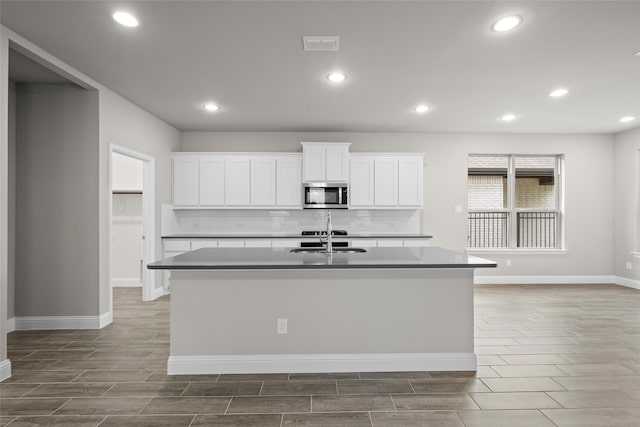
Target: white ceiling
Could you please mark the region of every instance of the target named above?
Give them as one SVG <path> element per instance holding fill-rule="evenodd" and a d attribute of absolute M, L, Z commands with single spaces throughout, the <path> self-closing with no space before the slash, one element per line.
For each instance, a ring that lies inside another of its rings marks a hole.
<path fill-rule="evenodd" d="M 640 1 L 440 1 L 52 1 L 2 0 L 0 12 L 2 24 L 104 85 L 181 130 L 220 131 L 515 132 L 554 133 L 613 133 L 640 125 L 640 56 L 633 55 L 640 50 Z M 340 35 L 339 52 L 303 52 L 302 35 Z M 493 33 L 489 28 L 494 19 L 513 13 L 521 14 L 525 21 L 511 33 Z M 110 17 L 117 8 L 135 13 L 141 22 L 135 30 L 117 25 Z M 334 87 L 324 77 L 335 68 L 347 72 L 348 80 Z M 547 93 L 561 85 L 571 91 L 564 99 L 550 99 Z M 222 105 L 220 112 L 205 113 L 200 106 L 209 99 Z M 411 109 L 422 101 L 433 108 L 422 116 Z M 637 117 L 634 123 L 620 124 L 617 119 L 628 114 Z M 510 111 L 519 117 L 509 124 L 499 118 Z"/>

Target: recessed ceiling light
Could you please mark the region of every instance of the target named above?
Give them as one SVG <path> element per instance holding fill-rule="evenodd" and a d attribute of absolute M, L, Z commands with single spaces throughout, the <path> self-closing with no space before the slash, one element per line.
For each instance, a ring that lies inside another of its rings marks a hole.
<path fill-rule="evenodd" d="M 343 82 L 347 78 L 346 74 L 345 74 L 341 72 L 336 72 L 329 74 L 327 77 L 328 80 L 334 83 L 338 83 Z"/>
<path fill-rule="evenodd" d="M 137 27 L 139 24 L 138 20 L 132 15 L 126 12 L 118 11 L 113 14 L 112 16 L 115 21 L 124 26 L 131 27 Z"/>
<path fill-rule="evenodd" d="M 423 104 L 422 104 L 415 106 L 415 112 L 420 113 L 426 113 L 430 109 L 427 105 Z"/>
<path fill-rule="evenodd" d="M 549 96 L 552 97 L 556 98 L 565 96 L 568 92 L 568 90 L 563 88 L 559 88 L 550 92 Z"/>
<path fill-rule="evenodd" d="M 624 123 L 634 121 L 635 119 L 635 117 L 631 116 L 627 116 L 620 118 L 619 121 Z"/>
<path fill-rule="evenodd" d="M 216 104 L 212 103 L 207 103 L 203 105 L 203 108 L 207 111 L 212 112 L 217 111 L 221 108 Z"/>
<path fill-rule="evenodd" d="M 517 117 L 513 114 L 510 113 L 503 115 L 502 118 L 503 121 L 508 122 L 512 121 Z"/>
<path fill-rule="evenodd" d="M 494 22 L 491 28 L 494 32 L 503 32 L 508 31 L 514 28 L 519 25 L 522 21 L 522 17 L 518 15 L 514 15 L 510 16 L 504 17 Z"/>

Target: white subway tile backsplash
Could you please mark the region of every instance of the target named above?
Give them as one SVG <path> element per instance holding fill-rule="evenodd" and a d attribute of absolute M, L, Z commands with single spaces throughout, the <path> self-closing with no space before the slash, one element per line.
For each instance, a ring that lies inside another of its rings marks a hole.
<path fill-rule="evenodd" d="M 173 210 L 170 205 L 163 205 L 162 214 L 162 234 L 166 235 L 190 233 L 197 234 L 201 233 L 226 234 L 250 233 L 263 234 L 297 234 L 304 230 L 313 230 L 326 228 L 326 210 L 320 210 Z M 352 234 L 372 233 L 379 234 L 407 234 L 420 232 L 420 210 L 332 210 L 332 223 L 334 229 L 343 229 Z"/>

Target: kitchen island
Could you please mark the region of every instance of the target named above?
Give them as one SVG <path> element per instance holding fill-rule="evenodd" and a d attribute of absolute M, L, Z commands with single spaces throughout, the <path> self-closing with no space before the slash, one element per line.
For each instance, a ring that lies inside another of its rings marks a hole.
<path fill-rule="evenodd" d="M 364 253 L 293 253 L 287 248 L 203 248 L 150 264 L 148 268 L 171 270 L 171 304 L 170 355 L 167 367 L 168 374 L 382 371 L 447 370 L 476 370 L 473 334 L 473 269 L 496 267 L 495 262 L 440 248 L 370 248 Z"/>

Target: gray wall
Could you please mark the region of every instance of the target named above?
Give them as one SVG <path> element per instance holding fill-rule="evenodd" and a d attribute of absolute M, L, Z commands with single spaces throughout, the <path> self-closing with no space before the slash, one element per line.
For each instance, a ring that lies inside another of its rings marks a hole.
<path fill-rule="evenodd" d="M 615 251 L 614 274 L 621 277 L 640 281 L 640 258 L 634 257 L 630 252 L 640 252 L 640 127 L 632 130 L 615 135 L 614 168 L 615 217 L 613 230 L 615 241 Z M 632 271 L 626 269 L 626 262 L 632 262 Z"/>
<path fill-rule="evenodd" d="M 434 236 L 434 245 L 462 251 L 466 245 L 467 159 L 468 153 L 529 154 L 564 154 L 566 161 L 566 253 L 549 255 L 518 253 L 501 254 L 493 253 L 485 256 L 499 262 L 499 267 L 491 272 L 477 272 L 478 275 L 611 275 L 613 259 L 613 195 L 613 136 L 609 135 L 434 134 L 400 133 L 304 133 L 286 132 L 282 133 L 238 132 L 184 132 L 181 151 L 279 151 L 286 152 L 301 151 L 300 141 L 352 141 L 351 152 L 425 152 L 423 232 Z M 455 204 L 463 206 L 463 213 L 454 213 Z M 512 267 L 505 267 L 506 258 L 512 259 Z"/>
<path fill-rule="evenodd" d="M 99 316 L 99 280 L 98 177 L 98 93 L 70 85 L 18 84 L 16 92 L 16 217 L 15 316 Z"/>
<path fill-rule="evenodd" d="M 101 88 L 99 97 L 100 113 L 100 167 L 99 171 L 100 189 L 100 314 L 110 312 L 109 301 L 110 285 L 108 281 L 109 257 L 109 223 L 110 219 L 109 202 L 111 195 L 109 191 L 109 144 L 116 144 L 155 158 L 155 259 L 161 259 L 161 203 L 172 203 L 172 173 L 171 152 L 179 151 L 180 141 L 180 132 L 171 126 L 105 88 Z M 155 289 L 163 287 L 161 274 L 154 272 Z"/>

